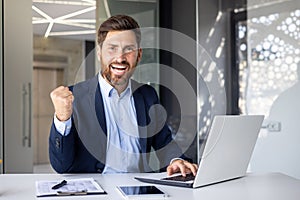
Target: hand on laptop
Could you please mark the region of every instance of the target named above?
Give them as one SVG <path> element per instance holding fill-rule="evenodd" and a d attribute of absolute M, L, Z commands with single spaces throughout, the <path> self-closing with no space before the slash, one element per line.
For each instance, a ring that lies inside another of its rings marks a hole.
<path fill-rule="evenodd" d="M 180 159 L 176 159 L 178 160 L 174 160 L 167 168 L 167 171 L 168 175 L 171 175 L 175 173 L 179 172 L 183 175 L 181 176 L 186 176 L 186 174 L 193 173 L 194 177 L 196 174 L 198 169 L 198 165 L 196 164 L 191 163 L 187 161 Z"/>

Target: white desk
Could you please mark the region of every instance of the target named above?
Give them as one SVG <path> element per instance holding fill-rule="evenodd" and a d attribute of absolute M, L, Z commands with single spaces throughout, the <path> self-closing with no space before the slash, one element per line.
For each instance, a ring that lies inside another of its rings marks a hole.
<path fill-rule="evenodd" d="M 25 200 L 34 199 L 48 200 L 49 199 L 61 199 L 65 200 L 70 199 L 98 199 L 119 200 L 123 199 L 118 190 L 117 192 L 116 186 L 121 185 L 147 185 L 146 183 L 142 183 L 132 178 L 138 174 L 117 174 L 111 175 L 89 174 L 74 174 L 70 175 L 50 174 L 2 174 L 0 177 L 0 199 L 4 200 L 8 199 L 12 200 L 19 199 Z M 189 200 L 198 199 L 208 200 L 212 199 L 225 200 L 261 200 L 281 200 L 285 199 L 290 200 L 300 200 L 300 180 L 295 179 L 279 173 L 271 173 L 259 175 L 251 174 L 245 177 L 238 179 L 195 189 L 174 187 L 170 186 L 157 185 L 156 186 L 170 195 L 167 199 L 178 200 Z M 82 178 L 85 177 L 92 177 L 105 189 L 108 194 L 104 195 L 73 196 L 67 197 L 45 197 L 35 198 L 35 181 L 40 180 L 60 180 L 66 178 Z"/>

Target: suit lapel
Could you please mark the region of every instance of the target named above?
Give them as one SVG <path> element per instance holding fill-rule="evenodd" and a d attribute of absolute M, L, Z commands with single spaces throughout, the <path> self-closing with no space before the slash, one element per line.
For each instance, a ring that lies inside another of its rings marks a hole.
<path fill-rule="evenodd" d="M 103 99 L 102 97 L 99 83 L 98 82 L 97 87 L 95 95 L 95 100 L 94 98 L 96 112 L 97 118 L 99 123 L 105 134 L 106 136 L 107 134 L 106 120 L 105 115 Z M 91 105 L 93 105 L 92 103 Z"/>
<path fill-rule="evenodd" d="M 105 135 L 107 135 L 106 119 L 105 116 L 103 100 L 101 93 L 100 87 L 99 85 L 98 76 L 94 76 L 88 84 L 87 87 L 88 87 L 89 105 L 91 108 L 91 110 L 95 109 L 96 111 L 96 113 L 97 119 Z"/>

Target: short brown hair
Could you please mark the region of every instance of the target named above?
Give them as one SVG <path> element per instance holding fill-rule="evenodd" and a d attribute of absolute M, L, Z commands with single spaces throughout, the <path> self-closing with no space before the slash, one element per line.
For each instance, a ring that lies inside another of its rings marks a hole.
<path fill-rule="evenodd" d="M 97 35 L 97 42 L 100 47 L 102 47 L 102 45 L 109 31 L 121 31 L 130 30 L 134 31 L 136 38 L 138 46 L 140 46 L 141 36 L 140 28 L 137 22 L 132 17 L 125 15 L 114 15 L 116 16 L 112 16 L 102 23 L 98 30 Z"/>

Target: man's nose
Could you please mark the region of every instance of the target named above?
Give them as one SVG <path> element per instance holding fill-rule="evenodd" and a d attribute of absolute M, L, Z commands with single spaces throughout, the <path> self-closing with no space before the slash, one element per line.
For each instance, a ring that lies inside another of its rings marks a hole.
<path fill-rule="evenodd" d="M 116 55 L 116 61 L 120 63 L 126 60 L 126 53 L 125 53 L 121 51 L 117 54 L 119 55 Z"/>

